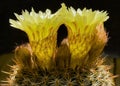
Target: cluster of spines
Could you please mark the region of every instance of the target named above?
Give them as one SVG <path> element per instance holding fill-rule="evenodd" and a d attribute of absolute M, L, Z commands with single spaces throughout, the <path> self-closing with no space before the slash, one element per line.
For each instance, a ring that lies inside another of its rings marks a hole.
<path fill-rule="evenodd" d="M 10 85 L 11 86 L 114 86 L 113 76 L 109 71 L 110 67 L 109 67 L 106 65 L 102 65 L 103 61 L 102 59 L 97 60 L 93 66 L 92 62 L 91 65 L 82 65 L 84 66 L 79 68 L 79 67 L 75 69 L 67 68 L 60 70 L 54 68 L 50 70 L 45 69 L 41 68 L 39 61 L 37 57 L 32 55 L 30 50 L 29 49 L 27 44 L 27 47 L 23 46 L 17 48 L 15 52 L 16 52 L 16 59 L 15 61 L 16 65 L 10 67 L 12 68 L 11 72 L 7 81 L 8 82 L 8 86 Z M 19 56 L 22 56 L 22 58 L 20 57 L 19 59 Z"/>

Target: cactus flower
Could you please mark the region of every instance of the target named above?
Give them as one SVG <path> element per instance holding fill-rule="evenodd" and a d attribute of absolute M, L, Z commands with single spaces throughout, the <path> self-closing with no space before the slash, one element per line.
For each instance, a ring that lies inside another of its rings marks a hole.
<path fill-rule="evenodd" d="M 55 51 L 56 53 L 57 47 L 57 32 L 60 26 L 64 24 L 67 29 L 68 35 L 67 37 L 68 47 L 70 51 L 71 57 L 70 63 L 70 67 L 74 69 L 75 68 L 84 64 L 89 61 L 92 61 L 98 57 L 102 51 L 107 41 L 107 35 L 104 29 L 104 22 L 110 17 L 108 17 L 106 12 L 95 10 L 96 11 L 92 11 L 92 9 L 89 9 L 89 10 L 85 8 L 82 10 L 78 8 L 76 11 L 73 7 L 67 8 L 64 3 L 63 3 L 61 8 L 56 12 L 52 14 L 51 12 L 52 11 L 48 9 L 44 12 L 40 11 L 37 13 L 32 9 L 31 13 L 26 10 L 22 12 L 22 15 L 15 14 L 15 15 L 17 18 L 17 20 L 10 19 L 11 26 L 21 30 L 27 33 L 32 51 L 38 58 L 40 61 L 42 67 L 47 69 L 49 68 L 51 63 L 51 60 L 54 56 Z"/>

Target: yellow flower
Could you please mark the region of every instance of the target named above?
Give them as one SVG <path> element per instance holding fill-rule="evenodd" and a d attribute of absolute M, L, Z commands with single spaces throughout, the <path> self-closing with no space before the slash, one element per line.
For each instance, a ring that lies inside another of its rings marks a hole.
<path fill-rule="evenodd" d="M 45 68 L 49 68 L 52 57 L 54 57 L 54 53 L 56 52 L 57 47 L 57 32 L 60 26 L 64 24 L 67 28 L 68 34 L 68 45 L 71 55 L 71 59 L 70 66 L 73 68 L 77 67 L 75 66 L 80 66 L 88 60 L 93 59 L 99 55 L 104 47 L 106 42 L 107 42 L 107 36 L 105 30 L 104 32 L 104 28 L 103 23 L 110 17 L 108 17 L 106 12 L 95 10 L 97 11 L 92 11 L 92 9 L 86 9 L 86 8 L 82 10 L 80 9 L 75 10 L 75 9 L 71 7 L 69 8 L 66 7 L 64 3 L 63 2 L 62 6 L 56 13 L 52 14 L 51 15 L 51 11 L 48 9 L 44 12 L 39 11 L 39 13 L 36 13 L 32 8 L 32 11 L 30 12 L 26 11 L 26 10 L 22 12 L 22 15 L 15 14 L 18 20 L 17 21 L 15 20 L 10 19 L 11 26 L 22 30 L 26 32 L 29 38 L 30 44 L 32 48 L 33 53 L 39 58 L 44 69 Z M 95 57 L 94 55 L 95 53 Z"/>

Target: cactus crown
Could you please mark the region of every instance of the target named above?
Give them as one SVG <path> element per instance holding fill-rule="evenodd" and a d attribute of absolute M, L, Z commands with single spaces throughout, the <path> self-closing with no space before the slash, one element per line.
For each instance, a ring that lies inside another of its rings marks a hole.
<path fill-rule="evenodd" d="M 50 10 L 48 9 L 44 12 L 39 11 L 37 14 L 32 8 L 31 12 L 26 11 L 26 10 L 22 12 L 22 15 L 15 14 L 18 20 L 16 20 L 10 19 L 11 26 L 12 26 L 26 32 L 28 36 L 29 40 L 30 43 L 17 47 L 15 51 L 15 55 L 16 59 L 15 62 L 16 64 L 12 66 L 12 70 L 11 71 L 10 76 L 7 81 L 10 86 L 114 86 L 113 77 L 111 73 L 109 71 L 110 68 L 107 66 L 102 64 L 103 60 L 99 57 L 107 41 L 107 35 L 104 29 L 104 22 L 110 17 L 108 17 L 106 12 L 100 11 L 92 11 L 90 8 L 89 10 L 85 8 L 84 10 L 79 9 L 75 10 L 73 7 L 67 8 L 63 2 L 62 6 L 56 13 L 52 14 Z"/>

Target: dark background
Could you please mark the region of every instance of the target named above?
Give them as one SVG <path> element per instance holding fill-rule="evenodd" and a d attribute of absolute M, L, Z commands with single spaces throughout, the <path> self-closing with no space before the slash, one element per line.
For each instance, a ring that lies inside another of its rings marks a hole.
<path fill-rule="evenodd" d="M 105 24 L 106 29 L 109 34 L 109 41 L 106 46 L 104 52 L 105 50 L 105 53 L 114 55 L 118 57 L 120 57 L 120 22 L 120 3 L 116 0 L 1 0 L 0 3 L 0 54 L 8 53 L 9 52 L 13 51 L 16 46 L 24 43 L 29 41 L 28 40 L 27 35 L 23 32 L 19 30 L 15 29 L 14 30 L 11 26 L 10 28 L 9 20 L 10 18 L 15 19 L 14 13 L 22 14 L 21 13 L 21 11 L 25 9 L 29 10 L 30 11 L 32 7 L 34 8 L 37 13 L 40 10 L 44 11 L 48 8 L 52 10 L 52 14 L 53 13 L 58 10 L 61 6 L 60 4 L 63 2 L 68 6 L 71 6 L 75 8 L 75 9 L 79 8 L 83 9 L 85 7 L 89 9 L 90 8 L 92 8 L 94 10 L 104 10 L 108 12 L 110 17 L 109 19 Z"/>

